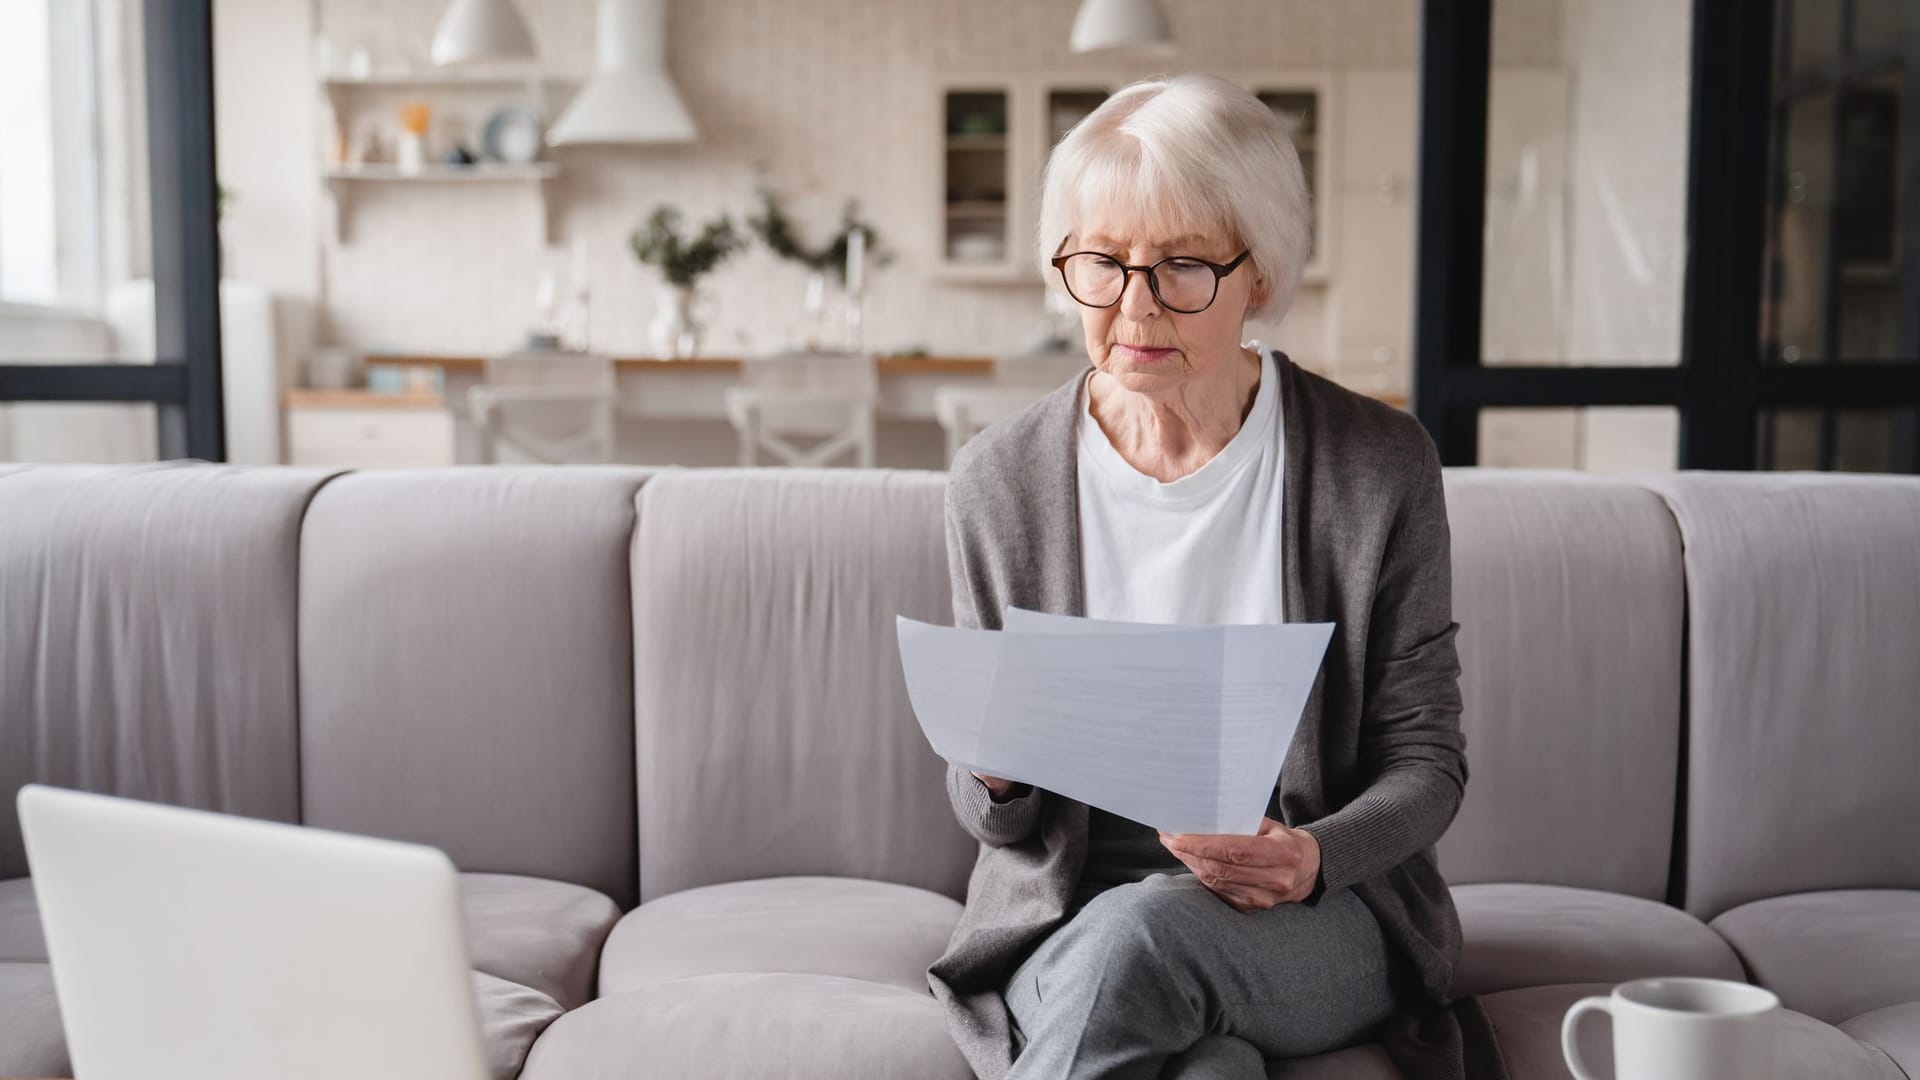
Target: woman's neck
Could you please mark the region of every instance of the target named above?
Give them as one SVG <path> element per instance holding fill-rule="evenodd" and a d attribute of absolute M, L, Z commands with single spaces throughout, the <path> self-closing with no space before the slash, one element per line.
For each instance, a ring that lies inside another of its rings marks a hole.
<path fill-rule="evenodd" d="M 1096 371 L 1088 383 L 1089 409 L 1112 446 L 1134 469 L 1164 483 L 1192 474 L 1218 454 L 1239 431 L 1255 400 L 1262 373 L 1262 358 L 1255 349 L 1241 348 L 1232 362 L 1222 364 L 1206 376 L 1189 379 L 1176 393 L 1159 398 L 1128 390 L 1112 377 Z"/>

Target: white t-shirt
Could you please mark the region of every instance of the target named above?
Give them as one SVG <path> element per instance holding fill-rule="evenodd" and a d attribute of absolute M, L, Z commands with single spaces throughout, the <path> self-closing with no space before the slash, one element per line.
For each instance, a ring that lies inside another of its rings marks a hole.
<path fill-rule="evenodd" d="M 1112 445 L 1092 415 L 1090 393 L 1079 423 L 1077 483 L 1082 571 L 1086 617 L 1144 622 L 1208 625 L 1284 622 L 1282 568 L 1284 455 L 1279 381 L 1273 352 L 1257 338 L 1247 344 L 1262 356 L 1261 376 L 1252 407 L 1240 429 L 1222 450 L 1191 474 L 1166 483 L 1135 470 Z"/>

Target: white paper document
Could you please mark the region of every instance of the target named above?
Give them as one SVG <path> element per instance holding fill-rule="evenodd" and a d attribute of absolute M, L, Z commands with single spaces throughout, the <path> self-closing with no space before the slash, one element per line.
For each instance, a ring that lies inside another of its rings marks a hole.
<path fill-rule="evenodd" d="M 1172 833 L 1257 833 L 1335 624 L 1177 626 L 1095 620 L 1007 608 L 1002 630 L 968 630 L 897 617 L 899 647 L 910 701 L 929 742 L 943 758 L 980 773 L 1020 781 Z"/>

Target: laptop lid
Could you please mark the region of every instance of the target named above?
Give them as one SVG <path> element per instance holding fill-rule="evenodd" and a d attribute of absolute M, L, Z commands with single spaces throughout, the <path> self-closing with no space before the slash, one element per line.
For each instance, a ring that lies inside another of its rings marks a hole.
<path fill-rule="evenodd" d="M 488 1074 L 467 955 L 455 867 L 442 851 L 428 847 L 31 784 L 19 791 L 18 806 L 28 860 L 45 930 L 55 987 L 75 1074 L 88 1080 L 340 1080 L 485 1080 Z"/>

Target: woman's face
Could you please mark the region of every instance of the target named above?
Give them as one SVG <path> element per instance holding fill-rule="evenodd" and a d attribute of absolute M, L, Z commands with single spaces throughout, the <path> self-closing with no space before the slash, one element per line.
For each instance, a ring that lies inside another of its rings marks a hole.
<path fill-rule="evenodd" d="M 1246 310 L 1265 295 L 1265 283 L 1256 285 L 1256 268 L 1249 258 L 1220 280 L 1212 305 L 1194 314 L 1175 312 L 1162 305 L 1150 289 L 1146 273 L 1129 273 L 1120 301 L 1106 309 L 1079 305 L 1086 345 L 1092 364 L 1133 391 L 1156 397 L 1175 394 L 1192 379 L 1203 378 L 1233 364 L 1238 359 Z M 1083 233 L 1069 236 L 1061 252 L 1096 251 L 1130 265 L 1150 265 L 1165 257 L 1185 255 L 1224 265 L 1233 261 L 1243 248 L 1223 233 L 1178 236 L 1150 233 L 1111 218 L 1092 218 Z"/>

